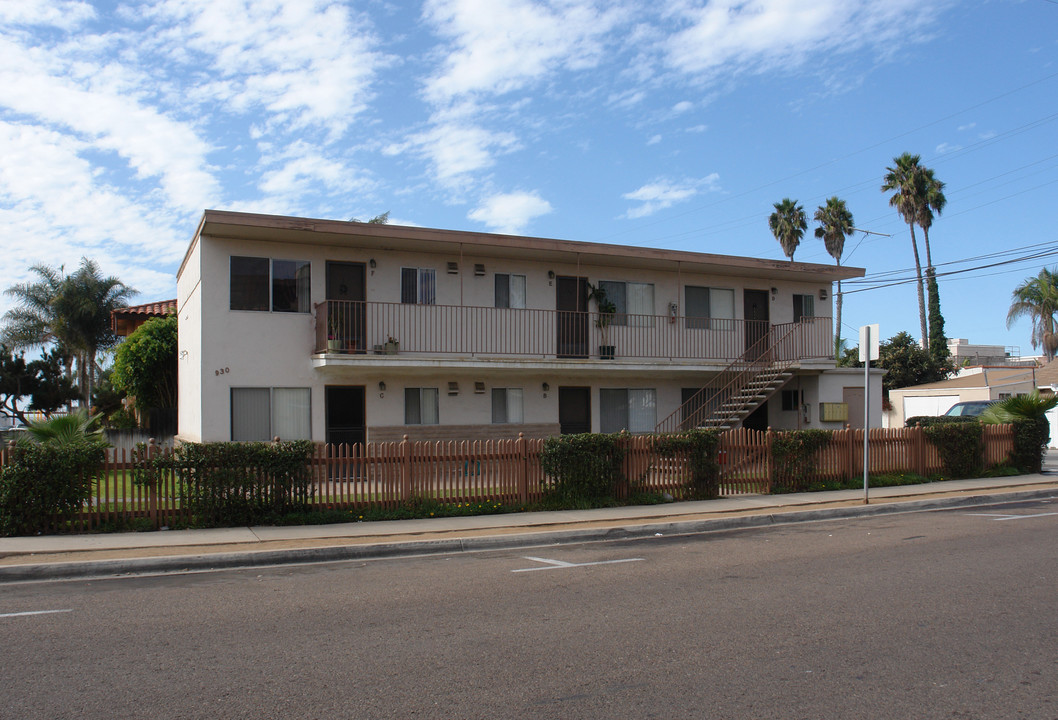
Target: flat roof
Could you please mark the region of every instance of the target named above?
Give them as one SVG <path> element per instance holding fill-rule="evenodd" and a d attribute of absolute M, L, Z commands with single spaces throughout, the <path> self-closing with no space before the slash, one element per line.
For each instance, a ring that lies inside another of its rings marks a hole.
<path fill-rule="evenodd" d="M 399 250 L 452 255 L 483 255 L 536 261 L 655 269 L 802 281 L 834 281 L 865 276 L 863 268 L 631 246 L 407 226 L 280 216 L 206 209 L 178 272 L 178 277 L 200 236 L 223 238 L 355 248 Z"/>

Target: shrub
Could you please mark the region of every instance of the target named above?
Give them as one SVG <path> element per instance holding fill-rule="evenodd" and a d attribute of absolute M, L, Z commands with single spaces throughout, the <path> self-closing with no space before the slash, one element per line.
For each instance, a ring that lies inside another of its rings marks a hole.
<path fill-rule="evenodd" d="M 983 444 L 981 426 L 978 421 L 955 423 L 935 423 L 924 427 L 924 434 L 928 441 L 937 448 L 941 458 L 945 473 L 954 478 L 971 477 L 981 473 Z"/>
<path fill-rule="evenodd" d="M 831 431 L 817 429 L 782 432 L 777 435 L 773 443 L 772 452 L 776 468 L 776 482 L 773 492 L 795 492 L 805 489 L 817 474 L 816 456 L 818 451 L 829 443 L 832 436 Z"/>
<path fill-rule="evenodd" d="M 0 470 L 0 532 L 6 535 L 29 534 L 46 531 L 54 522 L 61 522 L 72 513 L 80 510 L 91 495 L 93 483 L 105 459 L 105 443 L 87 441 L 78 443 L 42 443 L 22 442 L 12 448 L 8 461 Z"/>
<path fill-rule="evenodd" d="M 906 428 L 915 426 L 926 427 L 933 425 L 947 423 L 962 423 L 975 422 L 979 419 L 970 415 L 954 416 L 945 416 L 913 416 L 907 419 L 905 423 Z"/>
<path fill-rule="evenodd" d="M 718 497 L 719 493 L 720 467 L 718 461 L 719 435 L 716 431 L 697 429 L 688 432 L 656 437 L 653 442 L 653 449 L 659 456 L 685 457 L 691 472 L 688 481 L 688 490 L 691 498 L 710 499 Z"/>
<path fill-rule="evenodd" d="M 1014 418 L 1011 422 L 1013 426 L 1014 434 L 1013 440 L 1014 448 L 1009 461 L 1023 473 L 1040 473 L 1042 469 L 1043 458 L 1050 438 L 1049 420 L 1045 417 L 1039 418 Z"/>
<path fill-rule="evenodd" d="M 171 460 L 183 482 L 183 502 L 195 519 L 195 524 L 209 526 L 228 526 L 257 524 L 286 513 L 304 510 L 312 494 L 310 463 L 313 445 L 309 440 L 279 443 L 249 442 L 185 443 L 175 449 Z"/>
<path fill-rule="evenodd" d="M 551 498 L 562 501 L 593 501 L 603 498 L 613 498 L 616 494 L 617 487 L 624 479 L 622 468 L 625 452 L 620 443 L 620 435 L 586 433 L 551 437 L 546 440 L 541 456 L 541 465 L 550 482 L 546 492 Z"/>

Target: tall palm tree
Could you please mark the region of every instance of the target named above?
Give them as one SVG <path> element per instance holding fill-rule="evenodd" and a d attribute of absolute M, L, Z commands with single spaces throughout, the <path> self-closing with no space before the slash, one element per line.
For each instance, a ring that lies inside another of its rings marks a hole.
<path fill-rule="evenodd" d="M 894 159 L 894 166 L 886 168 L 887 172 L 883 179 L 882 192 L 894 192 L 889 201 L 890 206 L 894 207 L 909 226 L 911 237 L 916 270 L 916 284 L 920 317 L 921 345 L 925 349 L 928 338 L 922 268 L 914 228 L 919 219 L 924 184 L 920 164 L 920 156 L 906 153 Z"/>
<path fill-rule="evenodd" d="M 769 216 L 769 227 L 781 246 L 785 254 L 792 263 L 794 254 L 807 227 L 807 219 L 803 207 L 795 201 L 785 197 L 781 202 L 774 204 L 775 211 Z"/>
<path fill-rule="evenodd" d="M 933 268 L 929 238 L 929 232 L 935 215 L 940 215 L 946 205 L 946 198 L 943 192 L 945 183 L 936 179 L 931 168 L 920 167 L 921 179 L 920 195 L 917 200 L 918 206 L 916 217 L 916 221 L 923 231 L 927 270 Z"/>
<path fill-rule="evenodd" d="M 1031 343 L 1033 348 L 1041 346 L 1048 361 L 1053 360 L 1058 349 L 1058 335 L 1055 328 L 1055 315 L 1058 311 L 1058 267 L 1051 271 L 1043 267 L 1037 276 L 1028 278 L 1014 289 L 1007 319 L 1008 328 L 1020 318 L 1029 317 L 1033 324 Z"/>
<path fill-rule="evenodd" d="M 854 233 L 854 220 L 844 201 L 835 196 L 828 199 L 824 206 L 818 206 L 813 219 L 820 224 L 814 231 L 815 236 L 823 240 L 827 251 L 835 260 L 839 267 L 846 238 Z M 839 358 L 841 345 L 842 294 L 840 277 L 837 282 L 837 294 L 835 306 L 835 359 Z"/>
<path fill-rule="evenodd" d="M 40 278 L 39 282 L 16 285 L 6 291 L 19 301 L 20 306 L 4 314 L 5 325 L 2 336 L 16 348 L 53 343 L 59 347 L 66 357 L 75 359 L 83 406 L 89 406 L 95 375 L 97 353 L 117 342 L 110 328 L 110 317 L 113 310 L 126 306 L 136 291 L 116 278 L 101 276 L 98 263 L 83 257 L 79 267 L 73 274 L 63 275 L 63 268 L 56 269 L 41 265 L 32 268 Z M 67 362 L 68 373 L 71 365 Z"/>

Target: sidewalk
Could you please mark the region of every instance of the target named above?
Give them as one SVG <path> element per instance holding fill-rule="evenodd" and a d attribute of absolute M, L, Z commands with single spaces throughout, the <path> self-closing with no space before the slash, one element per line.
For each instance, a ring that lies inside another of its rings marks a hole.
<path fill-rule="evenodd" d="M 612 538 L 678 534 L 824 519 L 1058 496 L 1058 458 L 1053 455 L 1043 474 L 940 482 L 931 484 L 870 489 L 870 504 L 864 506 L 862 489 L 779 495 L 744 495 L 715 500 L 598 509 L 284 527 L 267 526 L 149 532 L 0 538 L 0 582 L 277 564 L 529 546 Z"/>

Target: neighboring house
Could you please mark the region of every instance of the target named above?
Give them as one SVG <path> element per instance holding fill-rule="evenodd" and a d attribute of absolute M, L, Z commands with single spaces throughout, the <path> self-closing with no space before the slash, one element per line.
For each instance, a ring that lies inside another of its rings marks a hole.
<path fill-rule="evenodd" d="M 1014 395 L 1030 393 L 1036 386 L 1036 367 L 981 367 L 964 369 L 959 376 L 942 381 L 890 390 L 889 394 L 891 407 L 886 415 L 887 427 L 903 427 L 908 418 L 916 416 L 935 416 L 944 414 L 955 403 L 967 401 L 1001 400 Z"/>
<path fill-rule="evenodd" d="M 952 361 L 955 367 L 1008 366 L 1014 365 L 1023 366 L 1031 366 L 1035 364 L 1034 360 L 1020 357 L 1020 348 L 1013 346 L 971 344 L 967 339 L 956 338 L 946 340 Z"/>
<path fill-rule="evenodd" d="M 695 425 L 835 429 L 863 424 L 863 371 L 834 367 L 831 282 L 864 275 L 859 268 L 413 227 L 260 215 L 206 210 L 178 272 L 180 439 L 209 441 L 308 438 L 316 441 L 347 442 L 411 439 L 477 439 L 625 429 L 635 433 Z M 872 427 L 881 425 L 881 372 L 871 380 Z M 616 307 L 613 315 L 599 315 L 589 287 L 603 288 Z"/>
<path fill-rule="evenodd" d="M 126 307 L 113 310 L 111 316 L 111 328 L 115 335 L 122 337 L 127 337 L 149 319 L 156 317 L 165 317 L 171 314 L 175 314 L 177 310 L 177 300 L 173 299 Z"/>

